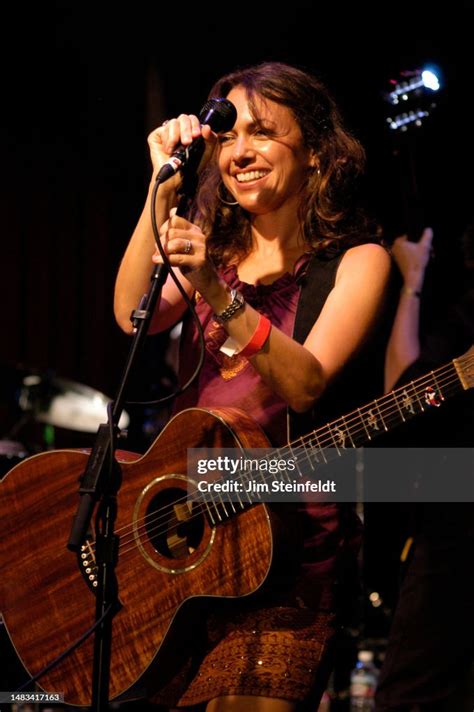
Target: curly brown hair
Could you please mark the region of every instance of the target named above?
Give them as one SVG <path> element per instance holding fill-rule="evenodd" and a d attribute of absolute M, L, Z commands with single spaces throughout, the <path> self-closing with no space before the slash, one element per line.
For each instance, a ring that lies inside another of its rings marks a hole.
<path fill-rule="evenodd" d="M 232 72 L 217 81 L 209 93 L 209 97 L 226 97 L 235 86 L 245 87 L 253 119 L 259 121 L 255 98 L 262 97 L 287 107 L 292 113 L 301 130 L 304 142 L 318 159 L 318 167 L 310 171 L 303 187 L 299 211 L 303 237 L 309 250 L 318 251 L 343 248 L 371 240 L 369 222 L 363 210 L 356 204 L 354 187 L 365 166 L 365 152 L 359 141 L 345 128 L 338 108 L 323 83 L 312 75 L 295 67 L 276 62 L 267 62 Z M 215 153 L 200 178 L 198 194 L 192 216 L 209 236 L 208 253 L 216 265 L 226 265 L 231 260 L 244 258 L 251 250 L 250 215 L 238 205 L 226 206 L 218 196 L 223 187 Z"/>

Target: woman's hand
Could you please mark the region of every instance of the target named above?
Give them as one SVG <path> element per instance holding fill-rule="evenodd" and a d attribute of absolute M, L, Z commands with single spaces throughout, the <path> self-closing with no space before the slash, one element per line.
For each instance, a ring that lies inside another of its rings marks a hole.
<path fill-rule="evenodd" d="M 189 146 L 195 139 L 202 135 L 208 145 L 206 153 L 210 154 L 216 140 L 216 136 L 207 125 L 201 126 L 197 116 L 181 114 L 178 118 L 171 119 L 150 133 L 148 137 L 148 142 L 153 168 L 153 175 L 155 179 L 161 168 L 169 159 L 179 144 Z M 160 191 L 166 186 L 165 191 L 175 191 L 179 186 L 182 180 L 178 172 L 174 177 L 162 184 Z"/>
<path fill-rule="evenodd" d="M 114 305 L 117 322 L 126 333 L 133 333 L 129 315 L 149 288 L 150 270 L 150 261 L 156 249 L 156 244 L 151 221 L 151 202 L 154 192 L 156 175 L 175 150 L 178 144 L 188 145 L 197 137 L 202 135 L 210 152 L 215 144 L 216 137 L 207 125 L 201 127 L 196 116 L 182 115 L 151 132 L 148 138 L 154 173 L 149 189 L 145 205 L 121 263 L 116 282 Z M 187 260 L 180 262 L 180 249 L 185 249 L 188 243 L 183 241 L 169 244 L 170 256 L 186 275 L 178 274 L 184 288 L 190 294 L 194 288 L 201 290 L 206 281 L 212 283 L 215 273 L 205 259 L 205 239 L 199 229 L 189 223 L 176 218 L 177 225 L 169 223 L 170 210 L 177 202 L 177 192 L 181 179 L 179 173 L 160 185 L 156 198 L 155 211 L 157 225 L 164 225 L 161 232 L 165 244 L 171 242 L 172 234 L 166 235 L 169 229 L 194 230 L 192 236 L 183 238 L 192 241 L 193 253 L 182 253 Z M 159 309 L 155 313 L 151 327 L 153 333 L 167 328 L 178 320 L 184 312 L 186 304 L 171 277 L 164 285 Z M 155 261 L 160 263 L 161 257 L 157 256 Z"/>
<path fill-rule="evenodd" d="M 406 235 L 399 237 L 393 242 L 392 253 L 403 277 L 405 286 L 417 291 L 421 290 L 423 284 L 425 271 L 430 255 L 433 232 L 431 228 L 425 228 L 419 242 L 413 242 L 409 241 Z"/>
<path fill-rule="evenodd" d="M 219 283 L 217 272 L 207 256 L 206 247 L 206 237 L 198 226 L 176 215 L 176 208 L 171 210 L 170 217 L 160 228 L 160 237 L 164 250 L 167 255 L 172 266 L 178 267 L 182 273 L 193 286 L 198 291 L 205 297 L 211 288 Z M 152 258 L 154 263 L 162 264 L 163 260 L 157 248 Z"/>

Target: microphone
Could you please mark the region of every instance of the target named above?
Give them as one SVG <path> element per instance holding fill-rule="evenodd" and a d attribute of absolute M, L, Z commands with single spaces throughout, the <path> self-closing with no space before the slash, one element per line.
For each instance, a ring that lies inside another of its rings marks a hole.
<path fill-rule="evenodd" d="M 234 105 L 227 99 L 223 98 L 210 98 L 203 107 L 199 115 L 199 120 L 201 125 L 208 124 L 214 133 L 231 130 L 237 118 L 237 112 Z M 156 181 L 160 184 L 164 182 L 176 174 L 178 170 L 183 170 L 190 161 L 193 166 L 197 166 L 201 159 L 205 149 L 205 142 L 201 135 L 195 139 L 187 146 L 179 145 L 170 158 L 161 168 L 157 176 Z"/>

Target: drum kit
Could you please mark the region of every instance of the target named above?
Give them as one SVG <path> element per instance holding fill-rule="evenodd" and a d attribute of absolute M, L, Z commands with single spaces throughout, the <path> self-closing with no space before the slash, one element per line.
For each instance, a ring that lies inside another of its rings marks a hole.
<path fill-rule="evenodd" d="M 0 472 L 0 478 L 22 460 L 34 454 L 57 447 L 91 447 L 99 425 L 107 421 L 107 406 L 111 399 L 102 393 L 86 385 L 46 372 L 26 371 L 20 368 L 4 368 L 0 380 L 0 429 Z M 130 421 L 129 415 L 124 410 L 119 422 L 120 429 L 126 429 Z"/>

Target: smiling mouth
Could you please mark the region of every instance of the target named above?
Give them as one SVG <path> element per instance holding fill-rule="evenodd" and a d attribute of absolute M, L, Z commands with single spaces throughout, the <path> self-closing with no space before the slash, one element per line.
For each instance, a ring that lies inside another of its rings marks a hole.
<path fill-rule="evenodd" d="M 240 183 L 246 183 L 254 181 L 264 177 L 268 175 L 270 171 L 266 170 L 260 170 L 256 171 L 252 171 L 241 173 L 235 175 L 236 180 Z"/>

